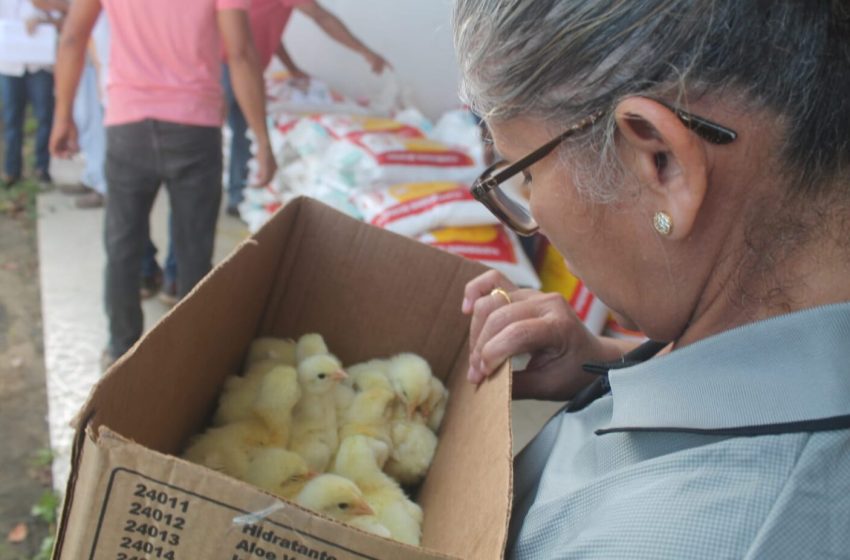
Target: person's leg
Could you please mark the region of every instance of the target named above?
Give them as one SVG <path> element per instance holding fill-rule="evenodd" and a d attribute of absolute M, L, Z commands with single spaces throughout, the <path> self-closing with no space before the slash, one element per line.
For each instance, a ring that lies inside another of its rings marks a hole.
<path fill-rule="evenodd" d="M 143 330 L 143 318 L 140 300 L 141 267 L 146 245 L 149 241 L 149 216 L 161 179 L 157 165 L 159 158 L 154 140 L 153 122 L 149 121 L 107 127 L 107 150 L 105 172 L 108 188 L 105 221 L 105 242 L 107 257 L 105 284 L 105 302 L 109 323 L 110 338 L 108 350 L 112 358 L 117 358 L 125 352 L 141 337 Z"/>
<path fill-rule="evenodd" d="M 49 166 L 50 162 L 49 145 L 49 139 L 53 121 L 54 101 L 54 82 L 52 73 L 44 70 L 33 73 L 27 72 L 26 77 L 27 92 L 37 123 L 35 151 L 36 160 L 35 164 L 37 177 L 41 180 L 49 180 Z"/>
<path fill-rule="evenodd" d="M 5 180 L 14 181 L 21 177 L 22 171 L 23 128 L 26 105 L 26 89 L 23 77 L 0 75 L 0 97 L 2 101 L 2 106 L 4 145 L 3 175 Z"/>
<path fill-rule="evenodd" d="M 228 214 L 237 215 L 236 208 L 243 199 L 243 192 L 246 185 L 248 173 L 248 163 L 251 157 L 251 142 L 247 135 L 248 129 L 247 122 L 236 99 L 230 80 L 229 66 L 223 64 L 222 75 L 222 84 L 225 96 L 227 113 L 227 122 L 232 132 L 227 191 L 228 196 L 227 205 Z"/>
<path fill-rule="evenodd" d="M 177 277 L 178 273 L 177 266 L 177 261 L 174 246 L 174 227 L 173 223 L 174 217 L 174 213 L 170 211 L 169 216 L 168 238 L 169 236 L 167 254 L 163 269 L 163 281 L 159 296 L 160 301 L 169 306 L 175 305 L 179 300 L 177 286 Z"/>
<path fill-rule="evenodd" d="M 142 259 L 140 295 L 142 299 L 147 299 L 156 295 L 160 290 L 163 284 L 163 273 L 156 259 L 157 248 L 151 239 L 148 228 L 148 233 L 143 255 Z"/>
<path fill-rule="evenodd" d="M 164 151 L 169 154 L 168 159 L 163 162 L 172 210 L 171 232 L 177 264 L 177 296 L 183 298 L 211 268 L 216 226 L 221 198 L 221 176 L 222 166 L 221 133 L 220 128 L 158 123 L 161 131 L 160 140 Z"/>
<path fill-rule="evenodd" d="M 166 281 L 176 283 L 178 270 L 177 267 L 177 261 L 174 246 L 174 222 L 174 216 L 173 212 L 170 212 L 169 217 L 169 225 L 168 232 L 169 238 L 167 255 L 164 268 L 164 274 Z"/>
<path fill-rule="evenodd" d="M 84 209 L 103 207 L 106 191 L 106 185 L 103 168 L 105 159 L 106 143 L 104 123 L 104 113 L 100 101 L 97 84 L 96 70 L 92 64 L 85 64 L 74 102 L 74 120 L 78 130 L 78 139 L 81 151 L 85 159 L 85 169 L 81 180 L 82 184 L 91 189 L 83 193 L 75 202 L 76 207 Z"/>

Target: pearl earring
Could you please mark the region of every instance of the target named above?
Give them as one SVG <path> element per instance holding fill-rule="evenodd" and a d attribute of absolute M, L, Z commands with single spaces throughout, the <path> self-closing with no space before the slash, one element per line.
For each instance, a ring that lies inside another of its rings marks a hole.
<path fill-rule="evenodd" d="M 672 232 L 673 226 L 672 219 L 669 214 L 663 211 L 657 211 L 653 217 L 653 225 L 657 232 L 662 235 L 667 236 Z"/>

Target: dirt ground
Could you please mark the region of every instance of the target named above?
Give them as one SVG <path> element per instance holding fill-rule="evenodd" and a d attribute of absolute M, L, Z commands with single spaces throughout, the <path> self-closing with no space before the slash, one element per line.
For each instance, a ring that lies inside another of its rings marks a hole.
<path fill-rule="evenodd" d="M 40 550 L 49 533 L 55 499 L 51 490 L 49 441 L 47 422 L 47 406 L 38 265 L 37 233 L 34 203 L 37 186 L 26 182 L 10 190 L 0 185 L 0 442 L 0 560 L 19 560 L 45 557 Z"/>

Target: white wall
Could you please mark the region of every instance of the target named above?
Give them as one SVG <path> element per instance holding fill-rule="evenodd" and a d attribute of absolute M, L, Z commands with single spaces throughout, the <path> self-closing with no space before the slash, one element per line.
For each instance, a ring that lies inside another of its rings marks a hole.
<path fill-rule="evenodd" d="M 452 45 L 450 24 L 451 0 L 319 0 L 320 4 L 337 15 L 360 40 L 387 59 L 393 66 L 401 84 L 411 88 L 415 105 L 432 119 L 446 110 L 458 107 L 460 103 L 457 94 L 457 68 Z M 353 96 L 367 96 L 382 84 L 371 72 L 364 59 L 330 39 L 307 17 L 295 11 L 284 34 L 284 41 L 293 58 L 304 70 Z"/>

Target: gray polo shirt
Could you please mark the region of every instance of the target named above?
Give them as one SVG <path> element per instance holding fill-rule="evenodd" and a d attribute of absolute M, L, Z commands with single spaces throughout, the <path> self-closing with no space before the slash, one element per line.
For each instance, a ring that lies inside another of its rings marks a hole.
<path fill-rule="evenodd" d="M 737 328 L 643 363 L 610 372 L 611 393 L 578 412 L 557 414 L 515 461 L 515 505 L 508 553 L 512 558 L 700 559 L 737 558 L 758 559 L 850 558 L 850 302 L 789 314 Z"/>

